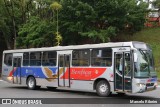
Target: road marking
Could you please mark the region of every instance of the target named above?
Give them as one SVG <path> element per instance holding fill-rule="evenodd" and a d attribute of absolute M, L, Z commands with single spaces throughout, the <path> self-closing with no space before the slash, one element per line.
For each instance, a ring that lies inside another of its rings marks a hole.
<path fill-rule="evenodd" d="M 4 81 L 2 80 L 0 80 L 0 81 Z"/>

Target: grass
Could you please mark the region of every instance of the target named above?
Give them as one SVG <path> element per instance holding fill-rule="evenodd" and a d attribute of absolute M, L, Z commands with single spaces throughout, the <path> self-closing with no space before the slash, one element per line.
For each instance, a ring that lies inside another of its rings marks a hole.
<path fill-rule="evenodd" d="M 121 41 L 141 41 L 149 44 L 151 47 L 152 48 L 155 61 L 155 65 L 159 80 L 160 78 L 160 27 L 155 27 L 157 28 L 146 28 L 141 31 L 136 33 L 133 35 L 124 34 L 119 36 L 118 39 Z"/>

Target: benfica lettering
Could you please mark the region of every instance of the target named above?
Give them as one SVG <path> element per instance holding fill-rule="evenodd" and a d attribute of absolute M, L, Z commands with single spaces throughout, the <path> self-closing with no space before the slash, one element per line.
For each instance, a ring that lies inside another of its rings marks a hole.
<path fill-rule="evenodd" d="M 72 69 L 71 74 L 86 75 L 91 75 L 91 71 L 88 71 L 84 69 L 78 70 Z"/>

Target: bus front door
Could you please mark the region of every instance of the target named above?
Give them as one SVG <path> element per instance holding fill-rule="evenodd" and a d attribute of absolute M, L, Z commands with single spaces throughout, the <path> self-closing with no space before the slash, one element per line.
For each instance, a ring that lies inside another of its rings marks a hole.
<path fill-rule="evenodd" d="M 21 57 L 13 57 L 13 72 L 14 70 L 13 75 L 13 83 L 16 84 L 21 84 Z"/>
<path fill-rule="evenodd" d="M 69 54 L 59 54 L 58 57 L 58 86 L 63 87 L 70 87 L 70 61 L 71 55 Z"/>
<path fill-rule="evenodd" d="M 126 92 L 124 91 L 131 92 L 132 90 L 132 64 L 131 62 L 132 56 L 130 51 L 126 52 L 128 51 L 120 52 L 120 51 L 118 52 L 114 52 L 114 90 L 117 92 Z"/>

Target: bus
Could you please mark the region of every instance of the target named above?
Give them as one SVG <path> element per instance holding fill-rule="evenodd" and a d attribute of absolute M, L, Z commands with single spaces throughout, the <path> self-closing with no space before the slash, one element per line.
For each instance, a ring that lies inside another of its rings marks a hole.
<path fill-rule="evenodd" d="M 39 88 L 43 86 L 54 89 L 58 87 L 63 87 L 71 89 L 78 90 L 94 91 L 100 96 L 104 97 L 110 95 L 112 92 L 121 94 L 130 93 L 142 93 L 148 91 L 155 90 L 157 86 L 157 75 L 154 66 L 154 61 L 151 48 L 146 43 L 135 41 L 128 42 L 114 42 L 95 44 L 76 45 L 70 46 L 60 46 L 50 47 L 36 48 L 26 49 L 6 50 L 3 52 L 2 71 L 2 79 L 10 83 L 17 84 L 26 85 L 30 89 L 34 89 Z"/>

